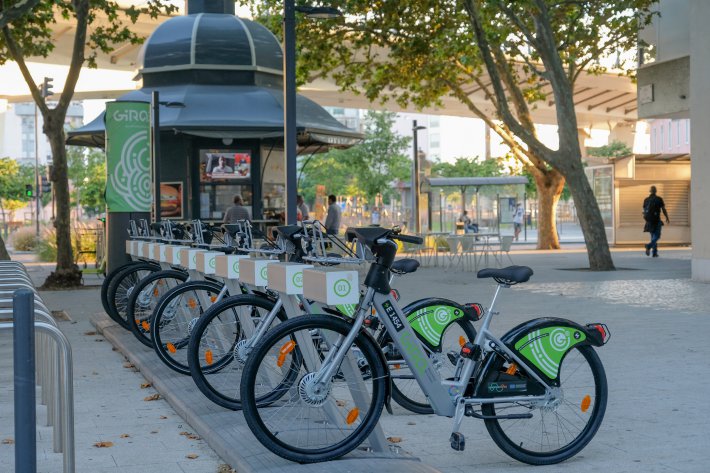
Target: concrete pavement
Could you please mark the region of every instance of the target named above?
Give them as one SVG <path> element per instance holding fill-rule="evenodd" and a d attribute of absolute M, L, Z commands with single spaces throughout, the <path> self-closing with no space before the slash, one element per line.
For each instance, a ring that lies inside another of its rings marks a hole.
<path fill-rule="evenodd" d="M 503 292 L 493 330 L 499 335 L 522 321 L 541 316 L 559 316 L 582 322 L 607 322 L 612 332 L 611 342 L 598 351 L 605 367 L 609 384 L 609 401 L 606 416 L 597 436 L 578 456 L 558 466 L 532 467 L 515 462 L 502 453 L 491 440 L 482 421 L 466 418 L 461 431 L 466 435 L 466 452 L 455 452 L 448 447 L 451 419 L 412 415 L 395 406 L 395 416 L 384 414 L 381 420 L 386 435 L 401 437 L 400 449 L 422 459 L 423 463 L 444 472 L 557 471 L 594 472 L 706 472 L 710 454 L 705 442 L 710 432 L 707 395 L 710 390 L 710 346 L 706 340 L 710 327 L 710 286 L 690 281 L 690 251 L 662 249 L 660 258 L 647 258 L 640 249 L 616 250 L 613 254 L 618 272 L 586 272 L 586 253 L 575 249 L 558 252 L 518 251 L 511 253 L 516 264 L 530 265 L 536 272 L 529 282 Z M 76 354 L 85 351 L 93 366 L 84 379 L 77 375 L 77 387 L 87 384 L 81 401 L 77 401 L 77 411 L 89 411 L 140 433 L 140 447 L 131 457 L 145 464 L 145 469 L 114 469 L 106 471 L 215 471 L 219 461 L 204 444 L 183 446 L 186 439 L 172 437 L 179 424 L 161 428 L 172 436 L 160 440 L 150 433 L 159 415 L 174 416 L 174 411 L 162 401 L 143 402 L 144 391 L 136 387 L 141 376 L 123 367 L 123 360 L 114 351 L 97 355 L 108 343 L 92 341 L 97 337 L 76 335 L 72 340 Z M 445 272 L 438 268 L 426 268 L 396 281 L 405 302 L 432 294 L 465 302 L 480 302 L 487 306 L 494 288 L 491 280 L 478 280 L 473 273 Z M 307 467 L 288 463 L 261 451 L 249 432 L 243 432 L 243 416 L 212 407 L 195 400 L 194 409 L 211 416 L 231 416 L 232 428 L 240 434 L 233 448 L 261 456 L 264 466 L 249 470 L 259 462 L 241 462 L 238 471 L 300 471 Z M 65 308 L 81 328 L 77 332 L 88 331 L 88 317 L 101 311 L 97 290 L 82 290 L 42 295 L 51 308 Z M 332 466 L 339 471 L 378 471 L 375 463 L 352 458 Z M 199 448 L 203 464 L 180 459 L 184 452 Z M 133 350 L 148 364 L 150 352 L 137 345 Z M 124 347 L 131 344 L 131 334 L 115 331 Z M 121 381 L 113 377 L 129 372 L 137 381 Z M 93 427 L 77 420 L 78 435 Z M 77 463 L 91 464 L 92 459 L 78 452 Z M 154 402 L 166 408 L 165 414 L 152 413 Z M 93 371 L 108 373 L 102 381 L 92 379 Z M 152 452 L 159 452 L 154 464 L 147 464 Z M 94 397 L 105 401 L 83 408 Z M 87 441 L 96 437 L 95 431 L 88 431 Z M 120 435 L 113 448 L 122 448 Z M 119 432 L 103 427 L 109 436 Z M 150 403 L 149 412 L 138 412 Z M 0 452 L 7 451 L 7 445 L 0 445 Z M 81 471 L 105 471 L 90 468 Z"/>

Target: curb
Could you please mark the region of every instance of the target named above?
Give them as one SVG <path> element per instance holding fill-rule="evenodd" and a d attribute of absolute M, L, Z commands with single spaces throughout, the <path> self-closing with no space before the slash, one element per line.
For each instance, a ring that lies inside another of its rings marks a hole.
<path fill-rule="evenodd" d="M 290 462 L 271 453 L 254 438 L 241 413 L 227 410 L 212 404 L 206 400 L 189 377 L 174 372 L 160 362 L 153 351 L 144 346 L 131 334 L 104 315 L 91 316 L 91 324 L 140 371 L 145 378 L 175 410 L 208 444 L 225 462 L 241 473 L 262 473 L 268 471 L 322 473 L 330 473 L 334 471 L 371 473 L 375 471 L 386 471 L 390 473 L 439 473 L 437 470 L 406 454 L 377 454 L 358 450 L 338 460 L 314 464 L 299 464 Z"/>

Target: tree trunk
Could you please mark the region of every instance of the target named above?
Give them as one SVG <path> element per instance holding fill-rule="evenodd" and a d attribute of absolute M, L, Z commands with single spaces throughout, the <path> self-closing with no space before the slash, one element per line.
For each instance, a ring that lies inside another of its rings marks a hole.
<path fill-rule="evenodd" d="M 1 234 L 0 237 L 0 261 L 5 261 L 10 260 L 10 257 L 7 251 L 4 240 L 3 239 Z"/>
<path fill-rule="evenodd" d="M 49 139 L 53 158 L 53 169 L 50 177 L 54 185 L 56 204 L 56 212 L 54 224 L 56 231 L 57 255 L 56 269 L 46 280 L 43 287 L 69 287 L 81 285 L 81 273 L 74 263 L 71 241 L 70 196 L 68 181 L 68 171 L 63 120 L 58 120 L 54 113 L 51 112 L 45 116 L 44 132 Z"/>
<path fill-rule="evenodd" d="M 586 243 L 590 269 L 596 271 L 607 271 L 615 269 L 609 248 L 603 220 L 590 184 L 581 165 L 581 161 L 571 163 L 564 172 L 573 198 Z"/>
<path fill-rule="evenodd" d="M 538 238 L 537 249 L 545 250 L 552 249 L 559 249 L 560 247 L 555 217 L 557 205 L 564 187 L 565 179 L 558 171 L 551 169 L 543 172 L 535 168 L 533 174 L 537 188 L 538 198 Z"/>

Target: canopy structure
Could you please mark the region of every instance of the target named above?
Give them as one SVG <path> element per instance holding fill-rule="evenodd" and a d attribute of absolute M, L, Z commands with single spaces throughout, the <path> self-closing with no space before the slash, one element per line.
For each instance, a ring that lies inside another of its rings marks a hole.
<path fill-rule="evenodd" d="M 475 187 L 497 185 L 527 184 L 529 182 L 527 177 L 521 176 L 502 176 L 498 177 L 446 177 L 428 178 L 427 180 L 430 187 L 444 187 L 455 186 L 464 189 L 467 187 Z"/>
<path fill-rule="evenodd" d="M 160 130 L 211 138 L 277 138 L 283 136 L 283 93 L 280 89 L 250 85 L 215 85 L 190 84 L 159 87 L 161 102 L 180 104 L 179 107 L 165 107 L 161 109 Z M 363 135 L 344 126 L 313 101 L 302 96 L 297 96 L 297 120 L 298 142 L 303 147 L 320 144 L 336 147 L 348 147 L 360 141 Z M 67 143 L 72 145 L 104 147 L 104 113 L 86 125 L 68 133 Z M 153 88 L 146 87 L 123 95 L 117 100 L 149 102 Z"/>

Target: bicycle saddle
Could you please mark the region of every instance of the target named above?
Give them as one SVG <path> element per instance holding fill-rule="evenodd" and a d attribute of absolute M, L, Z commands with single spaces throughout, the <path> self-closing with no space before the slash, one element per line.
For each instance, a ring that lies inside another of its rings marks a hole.
<path fill-rule="evenodd" d="M 528 281 L 533 274 L 533 270 L 526 266 L 519 266 L 511 266 L 499 269 L 495 268 L 488 268 L 480 270 L 477 274 L 477 278 L 494 278 L 497 282 L 501 282 L 507 284 L 515 283 L 515 284 Z"/>
<path fill-rule="evenodd" d="M 390 268 L 392 272 L 396 273 L 401 275 L 415 272 L 420 265 L 419 261 L 414 259 L 406 258 L 395 261 Z"/>
<path fill-rule="evenodd" d="M 284 226 L 278 226 L 273 229 L 273 233 L 274 237 L 279 234 L 284 238 L 288 240 L 293 241 L 298 239 L 302 236 L 303 232 L 303 227 L 296 225 L 288 225 Z"/>

